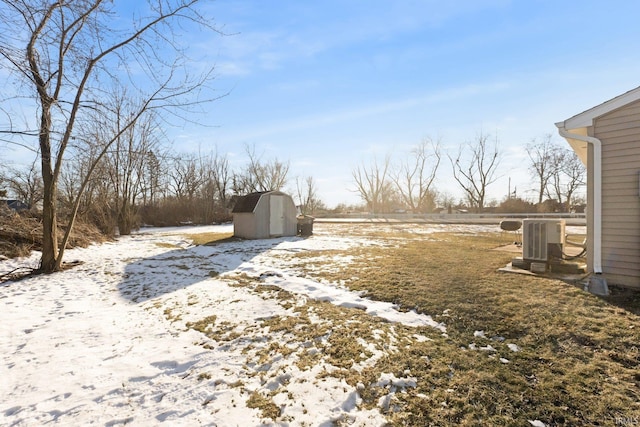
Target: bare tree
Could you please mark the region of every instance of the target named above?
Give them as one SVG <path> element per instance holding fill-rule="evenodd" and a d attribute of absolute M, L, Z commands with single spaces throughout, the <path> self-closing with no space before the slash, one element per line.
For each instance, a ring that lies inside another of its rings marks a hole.
<path fill-rule="evenodd" d="M 192 202 L 203 184 L 205 180 L 201 166 L 201 160 L 198 156 L 191 154 L 184 154 L 179 157 L 175 158 L 170 169 L 169 174 L 170 179 L 169 186 L 172 190 L 173 194 L 182 202 Z"/>
<path fill-rule="evenodd" d="M 105 235 L 113 235 L 116 225 L 113 213 L 116 209 L 113 205 L 113 189 L 109 182 L 109 175 L 106 165 L 102 162 L 96 165 L 90 177 L 88 172 L 95 161 L 96 151 L 89 150 L 85 153 L 79 154 L 66 160 L 60 173 L 58 197 L 58 208 L 60 216 L 67 216 L 76 209 L 77 216 L 96 225 Z"/>
<path fill-rule="evenodd" d="M 227 210 L 228 206 L 228 194 L 230 182 L 230 172 L 227 155 L 221 155 L 216 151 L 205 155 L 201 155 L 200 167 L 202 171 L 203 182 L 200 189 L 198 205 L 200 213 L 200 222 L 208 224 L 214 221 L 226 218 L 228 214 Z"/>
<path fill-rule="evenodd" d="M 230 198 L 229 194 L 231 181 L 231 172 L 227 155 L 222 155 L 216 152 L 213 156 L 211 161 L 210 178 L 215 185 L 216 193 L 216 200 L 219 206 L 226 208 L 229 204 Z"/>
<path fill-rule="evenodd" d="M 408 159 L 401 163 L 392 175 L 392 179 L 403 201 L 409 208 L 413 212 L 426 213 L 433 209 L 435 201 L 435 193 L 432 188 L 441 159 L 439 141 L 435 142 L 429 138 L 426 138 L 418 145 L 413 148 Z"/>
<path fill-rule="evenodd" d="M 301 213 L 304 215 L 313 215 L 319 209 L 323 208 L 323 204 L 317 195 L 317 191 L 315 181 L 312 176 L 309 176 L 304 179 L 296 178 L 296 189 Z"/>
<path fill-rule="evenodd" d="M 147 109 L 166 108 L 177 111 L 205 100 L 195 98 L 195 89 L 204 88 L 211 75 L 211 70 L 194 78 L 187 72 L 185 51 L 175 33 L 181 23 L 188 23 L 211 29 L 210 22 L 195 9 L 200 0 L 150 0 L 144 16 L 136 19 L 128 28 L 120 25 L 114 4 L 105 0 L 92 0 L 68 2 L 56 1 L 46 3 L 39 0 L 1 0 L 0 32 L 5 35 L 0 42 L 0 66 L 10 69 L 22 85 L 25 96 L 36 94 L 33 106 L 34 115 L 39 116 L 35 131 L 27 123 L 24 130 L 16 129 L 12 123 L 11 128 L 3 132 L 21 139 L 26 136 L 36 139 L 40 155 L 43 186 L 43 242 L 40 272 L 52 272 L 60 269 L 66 242 L 73 226 L 77 207 L 71 213 L 62 242 L 58 243 L 58 209 L 57 205 L 58 183 L 67 150 L 74 148 L 78 130 L 89 118 L 88 112 L 99 113 L 103 110 L 102 100 L 104 93 L 125 85 L 137 91 L 138 105 L 120 126 L 121 133 L 125 133 Z M 121 135 L 104 141 L 103 150 L 99 151 L 97 161 Z M 89 177 L 97 163 L 88 169 Z M 81 193 L 86 186 L 86 180 L 80 188 Z"/>
<path fill-rule="evenodd" d="M 162 167 L 161 158 L 157 150 L 148 150 L 146 154 L 145 168 L 142 179 L 144 191 L 143 192 L 143 200 L 142 202 L 143 206 L 154 206 L 157 200 L 158 194 L 161 190 L 161 183 Z"/>
<path fill-rule="evenodd" d="M 378 213 L 381 209 L 391 194 L 390 188 L 391 186 L 388 180 L 388 175 L 390 163 L 390 156 L 387 155 L 381 165 L 375 157 L 372 162 L 368 167 L 363 164 L 352 170 L 352 176 L 356 185 L 356 191 L 371 210 L 374 213 Z"/>
<path fill-rule="evenodd" d="M 255 147 L 247 145 L 245 149 L 248 159 L 248 164 L 246 170 L 233 176 L 233 189 L 236 194 L 240 194 L 263 191 L 271 191 L 282 190 L 288 181 L 289 163 L 282 162 L 277 159 L 273 159 L 269 161 L 264 161 L 261 156 L 256 154 Z"/>
<path fill-rule="evenodd" d="M 90 160 L 91 162 L 93 154 L 91 150 L 66 160 L 61 170 L 58 185 L 58 210 L 64 215 L 73 210 L 74 201 L 79 200 L 79 212 L 83 213 L 86 212 L 87 208 L 93 204 L 95 194 L 92 182 L 88 183 L 83 194 L 80 194 L 80 189 L 81 183 L 85 180 Z"/>
<path fill-rule="evenodd" d="M 290 166 L 289 162 L 282 162 L 277 159 L 273 159 L 264 165 L 264 179 L 262 187 L 262 190 L 280 190 L 284 188 L 288 181 L 288 175 Z"/>
<path fill-rule="evenodd" d="M 3 169 L 1 165 L 0 166 L 0 197 L 6 197 L 7 195 L 6 185 L 6 180 L 5 171 L 3 171 Z"/>
<path fill-rule="evenodd" d="M 436 200 L 439 206 L 446 208 L 448 213 L 452 213 L 453 209 L 457 202 L 455 196 L 450 193 L 445 191 L 446 192 L 439 192 L 437 195 Z"/>
<path fill-rule="evenodd" d="M 476 137 L 475 141 L 466 143 L 461 146 L 455 159 L 448 155 L 452 165 L 454 178 L 464 191 L 467 198 L 471 206 L 475 208 L 480 213 L 485 206 L 487 187 L 497 179 L 496 173 L 500 162 L 500 156 L 497 138 L 493 144 L 489 141 L 489 135 L 480 132 Z"/>
<path fill-rule="evenodd" d="M 559 203 L 564 204 L 566 213 L 570 211 L 576 193 L 579 188 L 585 185 L 586 181 L 586 171 L 584 165 L 575 152 L 571 150 L 565 150 L 559 158 L 558 171 L 553 177 L 550 187 L 550 197 L 555 198 Z"/>
<path fill-rule="evenodd" d="M 58 180 L 57 215 L 63 218 L 68 218 L 72 216 L 80 216 L 96 225 L 103 233 L 111 235 L 114 231 L 116 225 L 113 216 L 114 209 L 113 202 L 114 191 L 109 182 L 109 171 L 106 162 L 101 161 L 101 156 L 105 154 L 104 148 L 97 143 L 102 142 L 105 136 L 100 133 L 101 129 L 99 123 L 104 123 L 97 119 L 88 126 L 83 126 L 74 142 L 82 144 L 82 149 L 68 150 L 66 159 L 62 166 Z M 63 238 L 67 238 L 67 232 Z"/>
<path fill-rule="evenodd" d="M 43 191 L 42 180 L 35 161 L 29 167 L 25 168 L 11 167 L 7 169 L 7 174 L 4 179 L 7 187 L 16 197 L 28 205 L 32 208 L 42 200 L 42 195 Z"/>
<path fill-rule="evenodd" d="M 141 115 L 125 132 L 120 132 L 120 124 L 130 114 L 130 103 L 125 94 L 114 96 L 113 102 L 112 119 L 105 123 L 95 123 L 98 127 L 95 137 L 96 140 L 108 140 L 114 135 L 119 135 L 109 151 L 107 151 L 102 160 L 106 170 L 108 182 L 113 191 L 113 203 L 119 234 L 128 236 L 137 225 L 137 201 L 144 194 L 144 178 L 146 170 L 146 163 L 149 158 L 148 153 L 158 149 L 160 142 L 157 136 L 157 123 L 154 112 L 150 110 Z"/>
<path fill-rule="evenodd" d="M 533 140 L 526 146 L 526 151 L 530 160 L 529 170 L 536 180 L 538 185 L 537 191 L 538 195 L 538 204 L 542 203 L 544 196 L 549 193 L 549 186 L 551 181 L 559 176 L 560 167 L 564 153 L 552 140 L 552 135 L 549 134 L 544 136 L 541 141 Z"/>

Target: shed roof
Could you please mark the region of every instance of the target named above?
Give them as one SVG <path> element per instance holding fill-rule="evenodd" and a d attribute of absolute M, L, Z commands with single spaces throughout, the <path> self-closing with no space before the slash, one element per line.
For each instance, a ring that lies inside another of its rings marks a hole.
<path fill-rule="evenodd" d="M 261 196 L 270 192 L 256 192 L 252 193 L 239 197 L 234 206 L 232 213 L 250 213 L 254 212 L 254 210 Z"/>

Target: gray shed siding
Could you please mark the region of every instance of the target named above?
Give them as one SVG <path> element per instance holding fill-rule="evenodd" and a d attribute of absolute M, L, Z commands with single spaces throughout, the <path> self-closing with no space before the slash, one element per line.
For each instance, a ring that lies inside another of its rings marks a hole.
<path fill-rule="evenodd" d="M 257 234 L 256 225 L 256 221 L 254 221 L 254 213 L 234 213 L 233 216 L 234 232 L 234 236 L 249 239 L 255 238 Z"/>
<path fill-rule="evenodd" d="M 602 261 L 603 271 L 612 282 L 632 286 L 640 286 L 640 198 L 639 194 L 640 164 L 640 101 L 637 101 L 595 119 L 592 131 L 594 136 L 602 142 Z"/>
<path fill-rule="evenodd" d="M 260 198 L 256 206 L 255 211 L 255 216 L 254 220 L 255 228 L 255 238 L 261 239 L 262 238 L 270 238 L 270 206 L 269 206 L 271 195 L 267 193 Z"/>
<path fill-rule="evenodd" d="M 260 196 L 250 212 L 245 210 L 240 211 L 234 210 L 233 214 L 234 230 L 234 236 L 249 239 L 263 239 L 272 237 L 287 236 L 295 236 L 297 233 L 297 210 L 292 198 L 284 193 L 276 191 L 271 192 L 266 192 L 259 195 L 255 194 L 248 196 L 253 197 Z M 271 234 L 271 196 L 276 196 L 283 197 L 283 228 L 281 234 Z"/>
<path fill-rule="evenodd" d="M 283 214 L 284 218 L 283 227 L 283 236 L 296 236 L 297 232 L 297 209 L 294 201 L 290 196 L 283 193 L 279 193 L 284 196 L 283 203 Z"/>

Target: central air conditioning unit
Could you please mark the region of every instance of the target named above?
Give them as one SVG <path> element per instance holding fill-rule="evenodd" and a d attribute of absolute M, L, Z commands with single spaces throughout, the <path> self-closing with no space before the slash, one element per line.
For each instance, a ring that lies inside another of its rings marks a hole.
<path fill-rule="evenodd" d="M 522 244 L 523 252 L 523 257 L 524 261 L 541 262 L 546 263 L 552 257 L 561 258 L 565 239 L 565 221 L 557 219 L 523 219 L 523 240 Z"/>

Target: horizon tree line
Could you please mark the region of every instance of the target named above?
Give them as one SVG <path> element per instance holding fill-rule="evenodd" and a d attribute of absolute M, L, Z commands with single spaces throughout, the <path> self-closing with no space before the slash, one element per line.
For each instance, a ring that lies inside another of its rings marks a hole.
<path fill-rule="evenodd" d="M 266 160 L 256 152 L 255 146 L 245 145 L 246 163 L 233 171 L 227 155 L 214 150 L 207 153 L 174 153 L 162 141 L 162 129 L 151 113 L 143 117 L 118 139 L 111 150 L 107 151 L 94 169 L 90 180 L 84 180 L 93 154 L 88 152 L 69 160 L 61 173 L 60 200 L 61 212 L 67 215 L 73 211 L 74 200 L 79 199 L 77 211 L 81 217 L 99 226 L 104 233 L 126 235 L 143 224 L 156 225 L 174 225 L 182 223 L 205 224 L 229 220 L 235 197 L 257 191 L 285 190 L 294 195 L 302 214 L 312 215 L 329 210 L 318 195 L 317 186 L 313 176 L 296 177 L 292 186 L 289 174 L 289 163 L 275 158 Z M 364 206 L 336 206 L 334 210 L 363 209 L 373 213 L 391 213 L 395 211 L 430 214 L 436 208 L 464 208 L 477 212 L 490 208 L 500 211 L 569 211 L 580 186 L 584 184 L 584 168 L 573 152 L 554 143 L 549 134 L 526 145 L 531 179 L 537 185 L 535 202 L 510 194 L 499 204 L 494 201 L 486 201 L 486 190 L 495 180 L 500 158 L 498 143 L 485 134 L 479 133 L 474 140 L 460 147 L 455 156 L 442 153 L 441 141 L 427 138 L 409 149 L 404 157 L 394 159 L 388 154 L 381 163 L 375 157 L 368 166 L 363 163 L 352 170 L 353 180 Z M 7 189 L 31 206 L 42 200 L 42 185 L 35 163 L 22 168 L 7 168 L 1 172 L 0 188 Z M 464 197 L 457 200 L 449 194 L 438 192 L 435 183 L 444 154 L 448 157 L 455 179 L 464 191 Z M 101 138 L 95 122 L 90 138 Z M 80 183 L 87 181 L 80 197 Z"/>
<path fill-rule="evenodd" d="M 503 212 L 516 211 L 570 212 L 573 206 L 584 201 L 578 191 L 586 184 L 586 169 L 573 151 L 554 142 L 551 134 L 539 139 L 533 139 L 524 147 L 529 161 L 527 168 L 535 189 L 535 201 L 527 200 L 510 193 L 501 201 L 487 200 L 487 190 L 500 176 L 499 169 L 502 158 L 498 138 L 480 131 L 473 140 L 462 142 L 455 153 L 445 153 L 450 165 L 453 178 L 464 196 L 457 200 L 449 194 L 439 192 L 436 186 L 437 177 L 443 155 L 441 140 L 425 139 L 405 153 L 399 153 L 405 157 L 394 160 L 391 155 L 386 155 L 382 161 L 374 156 L 369 163 L 362 163 L 351 170 L 356 191 L 371 214 L 388 213 L 398 210 L 424 214 L 433 212 L 437 208 L 465 208 L 475 212 L 482 212 L 489 208 Z"/>
<path fill-rule="evenodd" d="M 27 168 L 1 171 L 9 189 L 34 203 L 42 203 L 42 253 L 39 272 L 48 273 L 60 270 L 67 243 L 78 215 L 90 219 L 109 234 L 115 227 L 125 235 L 144 221 L 172 221 L 211 221 L 228 208 L 232 197 L 243 192 L 280 189 L 288 182 L 289 163 L 275 159 L 266 161 L 247 148 L 248 164 L 243 170 L 231 172 L 226 156 L 216 153 L 195 156 L 171 154 L 163 148 L 163 128 L 176 122 L 194 123 L 198 109 L 222 97 L 211 88 L 216 66 L 194 67 L 180 32 L 186 29 L 225 36 L 211 17 L 203 15 L 202 0 L 149 0 L 145 13 L 123 21 L 114 3 L 103 0 L 43 3 L 37 0 L 0 1 L 0 29 L 5 36 L 0 43 L 0 67 L 8 78 L 0 102 L 5 127 L 0 130 L 3 142 L 30 148 L 36 160 Z M 391 168 L 387 157 L 381 164 L 363 165 L 352 172 L 359 196 L 373 212 L 384 212 L 392 203 L 416 211 L 426 211 L 433 206 L 437 193 L 433 184 L 441 159 L 438 143 L 427 141 L 417 146 L 410 156 Z M 450 158 L 455 177 L 470 205 L 480 211 L 484 208 L 487 187 L 494 182 L 499 159 L 497 149 L 481 134 L 467 148 Z M 301 204 L 318 208 L 322 205 L 316 194 L 312 177 L 297 185 Z M 544 187 L 547 194 L 557 193 L 570 201 L 565 179 L 551 178 Z M 556 174 L 567 173 L 568 168 L 558 168 Z M 176 212 L 168 219 L 166 212 Z"/>

